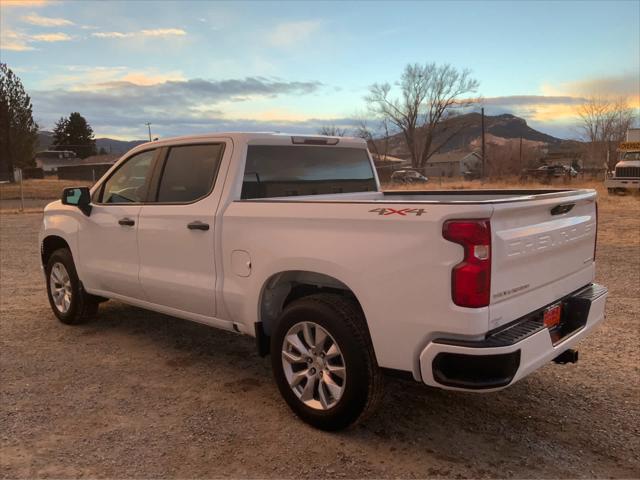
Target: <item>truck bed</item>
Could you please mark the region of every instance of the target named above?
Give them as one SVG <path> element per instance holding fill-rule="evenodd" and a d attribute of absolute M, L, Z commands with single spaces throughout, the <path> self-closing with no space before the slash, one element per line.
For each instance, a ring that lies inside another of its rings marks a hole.
<path fill-rule="evenodd" d="M 432 331 L 464 336 L 469 339 L 483 338 L 487 331 L 501 327 L 588 285 L 593 279 L 596 218 L 596 192 L 592 190 L 547 190 L 396 191 L 285 197 L 233 201 L 225 211 L 222 235 L 223 259 L 230 259 L 233 251 L 251 252 L 252 271 L 250 277 L 225 276 L 226 306 L 239 309 L 231 315 L 243 318 L 255 315 L 255 303 L 235 292 L 252 291 L 256 299 L 260 297 L 262 287 L 273 271 L 314 271 L 335 278 L 352 289 L 363 304 L 380 364 L 388 368 L 408 370 L 431 333 L 425 333 L 424 326 L 427 322 Z M 477 309 L 455 307 L 451 300 L 451 271 L 464 257 L 463 247 L 444 239 L 442 232 L 444 222 L 452 219 L 490 219 L 492 263 L 490 306 Z M 233 271 L 230 261 L 226 260 L 222 270 Z M 407 350 L 396 348 L 403 343 Z M 407 338 L 416 340 L 409 346 Z"/>
<path fill-rule="evenodd" d="M 242 200 L 254 202 L 303 202 L 378 203 L 393 203 L 410 204 L 414 203 L 437 204 L 494 204 L 558 198 L 592 193 L 589 189 L 499 189 L 491 190 L 479 189 L 475 190 L 390 190 L 379 192 L 339 193 L 327 195 L 296 196 L 262 199 Z"/>

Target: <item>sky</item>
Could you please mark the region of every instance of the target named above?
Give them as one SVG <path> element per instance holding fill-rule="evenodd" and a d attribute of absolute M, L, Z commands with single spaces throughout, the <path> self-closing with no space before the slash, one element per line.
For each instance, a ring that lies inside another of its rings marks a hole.
<path fill-rule="evenodd" d="M 86 117 L 98 137 L 145 139 L 149 121 L 154 137 L 230 130 L 315 132 L 323 125 L 334 124 L 349 129 L 361 118 L 374 122 L 364 99 L 371 83 L 395 84 L 406 64 L 433 62 L 470 70 L 481 85 L 476 93 L 488 114 L 511 113 L 525 118 L 532 128 L 567 139 L 578 136 L 576 107 L 588 97 L 623 97 L 640 112 L 640 1 L 402 2 L 314 2 L 310 1 L 256 2 L 84 1 L 0 0 L 0 58 L 19 76 L 32 99 L 35 118 L 43 129 L 52 130 L 56 120 L 76 110 Z"/>

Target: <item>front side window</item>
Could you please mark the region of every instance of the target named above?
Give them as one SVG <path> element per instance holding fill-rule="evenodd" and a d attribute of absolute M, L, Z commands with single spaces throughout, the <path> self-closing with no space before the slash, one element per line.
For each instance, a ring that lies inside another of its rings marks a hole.
<path fill-rule="evenodd" d="M 104 184 L 101 203 L 139 203 L 145 200 L 147 181 L 151 172 L 152 161 L 156 150 L 149 150 L 135 155 L 129 159 L 115 171 Z"/>
<path fill-rule="evenodd" d="M 157 201 L 167 203 L 183 203 L 192 202 L 205 196 L 211 191 L 218 169 L 222 155 L 224 144 L 207 144 L 205 145 L 193 145 L 172 147 L 169 151 L 158 189 Z"/>
<path fill-rule="evenodd" d="M 374 174 L 366 148 L 325 147 L 319 146 L 297 146 L 253 145 L 248 147 L 241 198 L 248 199 L 327 194 L 372 191 L 377 189 Z"/>

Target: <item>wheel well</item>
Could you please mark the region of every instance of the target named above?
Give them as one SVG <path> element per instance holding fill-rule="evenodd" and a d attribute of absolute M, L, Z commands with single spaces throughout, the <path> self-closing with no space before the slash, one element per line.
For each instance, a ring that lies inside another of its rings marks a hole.
<path fill-rule="evenodd" d="M 66 248 L 70 250 L 68 243 L 62 238 L 58 236 L 47 236 L 43 241 L 41 247 L 41 252 L 42 264 L 46 266 L 50 257 L 54 251 L 62 248 Z"/>
<path fill-rule="evenodd" d="M 274 275 L 265 283 L 260 300 L 259 313 L 259 323 L 256 333 L 264 337 L 259 339 L 261 353 L 265 353 L 265 345 L 266 337 L 270 336 L 280 315 L 286 306 L 295 300 L 318 293 L 335 293 L 353 299 L 361 309 L 360 304 L 352 290 L 342 282 L 330 276 L 318 273 L 306 271 L 286 271 Z"/>

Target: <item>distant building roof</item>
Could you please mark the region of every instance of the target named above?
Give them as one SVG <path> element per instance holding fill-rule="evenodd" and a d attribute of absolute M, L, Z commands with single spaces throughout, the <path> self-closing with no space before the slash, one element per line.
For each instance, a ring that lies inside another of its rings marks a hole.
<path fill-rule="evenodd" d="M 59 157 L 40 156 L 37 153 L 35 159 L 38 167 L 48 171 L 61 167 L 68 166 L 103 164 L 113 164 L 118 160 L 120 156 L 116 154 L 96 155 L 81 159 L 75 156 Z M 54 152 L 57 153 L 64 153 L 62 152 Z"/>
<path fill-rule="evenodd" d="M 374 161 L 375 162 L 382 161 L 395 162 L 402 163 L 407 162 L 407 159 L 403 159 L 395 156 L 387 155 L 372 153 L 372 157 Z"/>
<path fill-rule="evenodd" d="M 452 151 L 454 152 L 441 153 L 432 155 L 427 162 L 427 167 L 431 164 L 450 163 L 457 163 L 461 161 L 471 159 L 469 158 L 474 157 L 479 160 L 483 159 L 478 152 L 470 152 Z"/>
<path fill-rule="evenodd" d="M 117 154 L 104 154 L 102 155 L 96 155 L 88 157 L 82 160 L 81 163 L 86 164 L 115 163 L 121 156 Z"/>
<path fill-rule="evenodd" d="M 57 151 L 59 150 L 46 150 L 44 151 L 40 151 L 35 154 L 35 158 L 52 159 L 76 158 L 76 153 L 72 151 L 63 150 Z"/>

